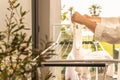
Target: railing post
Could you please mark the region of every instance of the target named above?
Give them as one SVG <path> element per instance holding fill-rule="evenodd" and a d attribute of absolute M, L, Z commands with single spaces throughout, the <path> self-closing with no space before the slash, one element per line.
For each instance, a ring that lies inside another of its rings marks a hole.
<path fill-rule="evenodd" d="M 120 68 L 120 63 L 118 63 L 118 74 L 117 72 L 118 77 L 117 80 L 120 80 L 120 70 L 119 66 Z M 120 59 L 120 50 L 119 48 L 118 60 Z"/>

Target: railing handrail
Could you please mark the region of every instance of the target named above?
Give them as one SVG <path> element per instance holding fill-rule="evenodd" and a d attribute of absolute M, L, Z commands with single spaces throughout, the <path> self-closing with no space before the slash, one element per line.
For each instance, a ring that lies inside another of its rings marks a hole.
<path fill-rule="evenodd" d="M 120 60 L 118 59 L 107 60 L 105 59 L 85 59 L 87 60 L 82 59 L 80 60 L 47 60 L 44 62 L 49 62 L 47 61 L 52 62 L 100 62 L 113 63 L 120 63 Z"/>
<path fill-rule="evenodd" d="M 89 60 L 47 60 L 42 62 L 41 65 L 42 66 L 53 66 L 51 67 L 58 66 L 70 66 L 68 67 L 72 66 L 76 67 L 74 66 L 84 66 L 82 67 L 86 66 L 85 67 L 89 66 L 94 67 L 92 66 L 97 67 L 105 67 L 107 65 L 114 63 L 120 63 L 120 60 L 118 59 L 108 60 L 94 59 L 95 60 L 91 59 L 87 59 Z"/>

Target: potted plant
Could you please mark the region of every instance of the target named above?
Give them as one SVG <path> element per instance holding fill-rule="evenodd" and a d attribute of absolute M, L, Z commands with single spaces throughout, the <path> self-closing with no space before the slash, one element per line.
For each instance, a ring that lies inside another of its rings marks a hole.
<path fill-rule="evenodd" d="M 45 55 L 40 54 L 42 51 L 48 47 L 47 42 L 43 44 L 46 46 L 41 50 L 32 50 L 32 36 L 27 34 L 27 30 L 30 30 L 26 25 L 24 21 L 25 17 L 29 11 L 24 10 L 20 3 L 19 4 L 18 0 L 8 0 L 9 7 L 7 8 L 8 12 L 9 13 L 4 16 L 6 16 L 5 23 L 5 29 L 2 31 L 0 31 L 0 80 L 27 80 L 32 79 L 33 76 L 37 76 L 33 74 L 36 70 L 37 67 L 40 67 L 40 63 L 45 59 L 43 58 L 50 58 L 48 54 L 43 54 Z M 48 80 L 50 78 L 51 74 L 49 71 L 46 77 L 46 80 Z M 37 57 L 38 55 L 39 57 L 33 62 L 33 59 Z M 48 53 L 50 51 L 49 49 Z"/>
<path fill-rule="evenodd" d="M 97 5 L 98 4 L 94 4 L 89 7 L 89 11 L 92 17 L 93 16 L 99 16 L 101 12 L 101 8 L 102 10 L 101 6 Z"/>

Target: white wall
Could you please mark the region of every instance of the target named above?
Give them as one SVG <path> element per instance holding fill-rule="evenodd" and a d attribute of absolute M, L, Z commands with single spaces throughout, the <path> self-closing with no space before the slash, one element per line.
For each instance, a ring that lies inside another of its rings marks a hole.
<path fill-rule="evenodd" d="M 45 38 L 45 35 L 49 35 L 50 33 L 50 29 L 49 31 L 50 27 L 50 0 L 38 0 L 39 4 L 38 5 L 38 19 L 39 23 L 38 21 L 39 29 L 39 35 L 40 39 L 43 38 L 41 39 Z"/>
<path fill-rule="evenodd" d="M 40 43 L 40 39 L 44 39 L 46 34 L 49 38 L 49 40 L 53 40 L 54 36 L 53 35 L 53 27 L 56 27 L 52 25 L 60 24 L 61 22 L 61 0 L 37 0 L 39 1 L 38 8 L 38 13 L 39 11 L 38 16 L 39 20 L 38 18 L 39 23 L 38 21 L 39 27 L 39 41 Z M 41 69 L 42 73 L 41 71 L 43 79 L 44 80 L 46 72 L 49 71 L 45 68 Z M 60 74 L 60 72 L 55 72 L 58 71 L 58 68 L 57 70 L 54 68 L 51 69 L 50 67 L 51 72 L 53 72 L 53 76 L 54 74 Z M 60 78 L 59 77 L 58 75 L 55 75 L 57 77 L 55 78 L 59 78 L 59 79 L 55 79 L 56 80 L 60 80 Z M 53 79 L 51 79 L 49 80 L 53 80 Z M 56 32 L 55 34 L 57 34 Z M 40 47 L 42 47 L 41 45 Z"/>
<path fill-rule="evenodd" d="M 61 16 L 60 18 L 61 14 L 61 0 L 39 0 L 39 8 L 38 6 L 39 11 L 38 16 L 39 14 L 39 36 L 40 38 L 44 38 L 46 34 L 47 35 L 48 35 L 50 40 L 53 40 L 53 25 L 58 24 L 62 23 L 61 22 Z"/>

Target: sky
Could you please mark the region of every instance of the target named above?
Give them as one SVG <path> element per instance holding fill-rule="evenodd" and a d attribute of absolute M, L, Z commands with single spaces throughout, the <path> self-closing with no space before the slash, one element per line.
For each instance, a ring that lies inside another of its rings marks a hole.
<path fill-rule="evenodd" d="M 89 14 L 89 10 L 88 9 L 92 4 L 96 4 L 101 6 L 103 8 L 101 9 L 102 11 L 100 15 L 100 16 L 107 17 L 116 17 L 120 16 L 120 8 L 119 10 L 120 6 L 120 0 L 60 0 L 63 2 L 61 2 L 63 7 L 64 4 L 66 9 L 67 9 L 72 6 L 73 8 L 74 6 L 74 10 L 80 12 L 82 14 Z"/>

